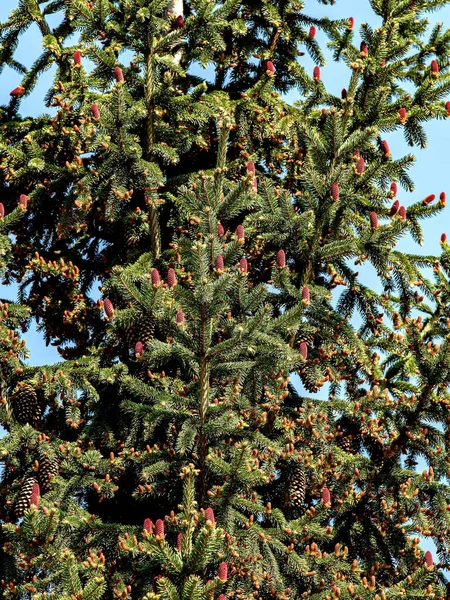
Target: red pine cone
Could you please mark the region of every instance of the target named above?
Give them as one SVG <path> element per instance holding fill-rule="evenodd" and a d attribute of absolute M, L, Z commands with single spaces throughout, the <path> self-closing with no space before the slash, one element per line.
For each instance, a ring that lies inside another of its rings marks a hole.
<path fill-rule="evenodd" d="M 339 199 L 339 186 L 337 182 L 333 182 L 331 186 L 331 194 L 333 201 L 338 201 Z"/>
<path fill-rule="evenodd" d="M 19 199 L 19 206 L 25 209 L 27 208 L 27 204 L 29 199 L 27 195 L 23 194 L 22 193 Z"/>
<path fill-rule="evenodd" d="M 399 211 L 398 209 L 398 213 L 399 217 L 403 220 L 406 220 L 406 216 L 407 216 L 406 212 L 406 208 L 404 206 L 400 206 Z"/>
<path fill-rule="evenodd" d="M 225 233 L 224 228 L 220 223 L 218 226 L 217 233 L 219 237 L 222 237 Z"/>
<path fill-rule="evenodd" d="M 279 268 L 284 268 L 286 264 L 286 256 L 284 250 L 280 249 L 277 254 L 277 264 Z"/>
<path fill-rule="evenodd" d="M 316 27 L 312 25 L 310 28 L 308 36 L 309 38 L 314 39 L 316 35 Z"/>
<path fill-rule="evenodd" d="M 362 41 L 360 45 L 360 56 L 368 56 L 368 49 L 367 45 L 365 41 Z"/>
<path fill-rule="evenodd" d="M 26 90 L 21 86 L 19 86 L 15 88 L 10 92 L 10 96 L 19 98 L 23 96 L 24 95 Z"/>
<path fill-rule="evenodd" d="M 124 78 L 123 73 L 120 67 L 115 67 L 114 71 L 114 75 L 117 82 L 124 82 Z"/>
<path fill-rule="evenodd" d="M 266 73 L 267 74 L 270 76 L 275 74 L 275 71 L 274 66 L 272 61 L 268 60 L 265 65 Z"/>
<path fill-rule="evenodd" d="M 182 15 L 179 15 L 175 20 L 175 24 L 177 28 L 181 28 L 185 27 L 185 23 L 184 18 Z"/>
<path fill-rule="evenodd" d="M 391 155 L 389 146 L 387 142 L 388 141 L 383 140 L 381 143 L 381 147 L 382 153 L 384 158 L 390 158 Z"/>
<path fill-rule="evenodd" d="M 160 284 L 160 276 L 158 270 L 155 268 L 154 267 L 151 271 L 151 280 L 153 285 L 156 286 Z"/>
<path fill-rule="evenodd" d="M 134 351 L 136 356 L 139 357 L 143 354 L 144 350 L 144 346 L 143 346 L 142 342 L 138 341 L 135 346 Z"/>
<path fill-rule="evenodd" d="M 435 196 L 434 194 L 430 194 L 432 195 L 428 195 L 423 201 L 423 204 L 426 205 L 427 205 L 434 201 L 435 200 Z"/>
<path fill-rule="evenodd" d="M 430 551 L 428 549 L 425 554 L 425 563 L 428 568 L 431 568 L 433 565 L 434 564 L 433 557 Z"/>
<path fill-rule="evenodd" d="M 245 258 L 241 258 L 239 264 L 239 270 L 243 273 L 248 273 L 248 262 L 246 258 L 244 257 Z"/>
<path fill-rule="evenodd" d="M 393 181 L 390 185 L 390 190 L 389 195 L 391 198 L 396 196 L 398 189 L 397 184 L 394 182 Z"/>
<path fill-rule="evenodd" d="M 183 536 L 182 533 L 179 533 L 177 536 L 176 545 L 176 549 L 179 550 L 181 549 L 182 544 L 182 540 Z"/>
<path fill-rule="evenodd" d="M 34 505 L 37 509 L 38 508 L 40 495 L 40 487 L 38 483 L 34 483 L 32 487 L 32 490 L 30 500 L 30 505 Z"/>
<path fill-rule="evenodd" d="M 447 101 L 445 104 L 445 108 L 447 112 L 447 113 L 450 117 L 450 101 Z"/>
<path fill-rule="evenodd" d="M 328 488 L 324 488 L 322 491 L 322 503 L 325 504 L 330 504 L 331 502 L 331 496 L 330 492 Z"/>
<path fill-rule="evenodd" d="M 81 66 L 82 62 L 81 52 L 78 50 L 74 52 L 73 56 L 74 64 L 77 66 Z"/>
<path fill-rule="evenodd" d="M 377 213 L 373 211 L 372 211 L 369 216 L 370 224 L 372 229 L 377 229 L 379 226 Z"/>
<path fill-rule="evenodd" d="M 90 108 L 91 114 L 94 119 L 100 119 L 100 113 L 98 105 L 95 103 L 93 103 Z"/>
<path fill-rule="evenodd" d="M 441 239 L 441 244 L 445 243 L 447 240 L 447 235 L 444 233 L 442 233 L 441 236 L 440 241 Z"/>
<path fill-rule="evenodd" d="M 443 206 L 447 205 L 446 204 L 446 196 L 445 192 L 441 192 L 440 195 L 440 199 L 439 197 L 440 203 Z"/>
<path fill-rule="evenodd" d="M 164 537 L 164 521 L 160 519 L 159 518 L 156 522 L 155 527 L 155 535 L 157 536 Z"/>
<path fill-rule="evenodd" d="M 236 229 L 236 234 L 238 241 L 239 241 L 243 242 L 245 238 L 245 234 L 244 229 L 242 225 L 238 225 Z"/>
<path fill-rule="evenodd" d="M 365 165 L 365 161 L 363 157 L 360 157 L 357 162 L 356 165 L 356 172 L 358 175 L 362 175 L 364 173 Z"/>
<path fill-rule="evenodd" d="M 221 562 L 219 565 L 218 572 L 218 576 L 221 581 L 227 581 L 228 567 L 226 562 Z"/>
<path fill-rule="evenodd" d="M 398 113 L 399 117 L 399 121 L 402 125 L 406 120 L 407 114 L 405 108 L 400 108 Z"/>
<path fill-rule="evenodd" d="M 310 292 L 308 287 L 306 286 L 305 285 L 302 289 L 302 300 L 309 302 L 310 302 Z"/>
<path fill-rule="evenodd" d="M 437 77 L 439 73 L 439 66 L 436 60 L 434 58 L 431 63 L 431 72 L 432 76 Z"/>
<path fill-rule="evenodd" d="M 351 32 L 354 28 L 354 19 L 353 17 L 349 17 L 348 22 L 348 28 Z"/>
<path fill-rule="evenodd" d="M 321 77 L 321 73 L 320 68 L 319 66 L 315 66 L 313 70 L 313 80 L 317 82 L 320 81 Z"/>
<path fill-rule="evenodd" d="M 169 288 L 173 288 L 176 285 L 177 281 L 176 275 L 174 270 L 173 268 L 169 268 L 167 275 L 167 281 Z"/>
<path fill-rule="evenodd" d="M 185 316 L 184 315 L 183 311 L 178 311 L 176 315 L 176 322 L 178 326 L 184 325 Z"/>
<path fill-rule="evenodd" d="M 250 173 L 255 174 L 255 167 L 254 162 L 250 160 L 246 163 L 246 167 L 247 173 Z"/>
<path fill-rule="evenodd" d="M 0 218 L 3 218 L 5 213 L 4 205 L 1 202 L 0 204 Z"/>
<path fill-rule="evenodd" d="M 103 303 L 103 306 L 105 313 L 108 318 L 112 318 L 114 314 L 114 308 L 112 302 L 107 298 L 106 298 Z"/>
<path fill-rule="evenodd" d="M 224 261 L 222 256 L 220 255 L 219 254 L 216 258 L 215 263 L 215 269 L 218 271 L 223 271 L 224 269 Z"/>
<path fill-rule="evenodd" d="M 347 97 L 347 92 L 346 88 L 343 88 L 341 91 L 341 97 L 344 101 Z"/>
<path fill-rule="evenodd" d="M 210 507 L 208 507 L 205 512 L 205 514 L 206 520 L 210 521 L 213 524 L 215 524 L 215 518 L 213 509 Z"/>
<path fill-rule="evenodd" d="M 221 593 L 223 594 L 221 594 L 218 596 L 218 600 L 227 600 L 227 596 L 226 598 L 225 594 Z"/>
<path fill-rule="evenodd" d="M 400 203 L 398 199 L 396 200 L 395 200 L 391 207 L 389 211 L 389 216 L 393 216 L 394 215 L 398 212 L 400 205 Z"/>
<path fill-rule="evenodd" d="M 152 533 L 153 529 L 154 526 L 152 521 L 148 518 L 147 517 L 144 521 L 144 525 L 143 526 L 145 531 L 150 534 Z"/>
<path fill-rule="evenodd" d="M 308 354 L 308 347 L 306 343 L 307 342 L 301 342 L 300 345 L 300 354 L 306 361 Z"/>

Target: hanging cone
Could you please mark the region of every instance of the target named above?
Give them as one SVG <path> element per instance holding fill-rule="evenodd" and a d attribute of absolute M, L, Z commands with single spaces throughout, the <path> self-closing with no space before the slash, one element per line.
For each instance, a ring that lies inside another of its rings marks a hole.
<path fill-rule="evenodd" d="M 106 298 L 103 303 L 104 312 L 108 318 L 112 318 L 114 315 L 114 308 L 112 302 L 107 298 Z"/>
<path fill-rule="evenodd" d="M 322 491 L 322 504 L 326 505 L 331 503 L 331 496 L 330 492 L 328 488 L 324 488 Z"/>
<path fill-rule="evenodd" d="M 175 272 L 173 268 L 169 268 L 167 275 L 167 281 L 169 288 L 173 288 L 177 284 L 177 280 Z"/>
<path fill-rule="evenodd" d="M 349 17 L 348 22 L 348 27 L 347 27 L 351 32 L 354 28 L 354 19 L 353 17 Z"/>
<path fill-rule="evenodd" d="M 368 49 L 367 45 L 365 41 L 362 41 L 360 45 L 360 55 L 361 57 L 365 57 L 368 56 Z"/>
<path fill-rule="evenodd" d="M 289 488 L 289 497 L 291 505 L 299 510 L 302 506 L 305 498 L 306 488 L 306 479 L 305 474 L 303 468 L 299 465 L 295 465 L 291 478 Z"/>
<path fill-rule="evenodd" d="M 305 302 L 309 303 L 310 301 L 310 292 L 308 287 L 306 286 L 305 285 L 302 289 L 302 300 Z"/>
<path fill-rule="evenodd" d="M 317 82 L 320 81 L 321 77 L 321 73 L 320 68 L 319 66 L 315 66 L 313 70 L 313 80 Z"/>
<path fill-rule="evenodd" d="M 74 65 L 77 67 L 81 67 L 82 62 L 82 58 L 81 53 L 78 49 L 77 51 L 75 51 L 73 55 Z"/>
<path fill-rule="evenodd" d="M 430 551 L 426 551 L 425 556 L 425 563 L 428 568 L 429 568 L 433 567 L 434 561 L 433 562 L 433 557 Z"/>
<path fill-rule="evenodd" d="M 219 564 L 218 571 L 218 578 L 222 581 L 227 581 L 228 567 L 226 562 L 222 562 Z"/>
<path fill-rule="evenodd" d="M 393 198 L 394 197 L 397 195 L 398 187 L 397 189 L 397 184 L 394 182 L 393 181 L 390 185 L 389 197 Z"/>
<path fill-rule="evenodd" d="M 356 174 L 360 176 L 364 173 L 365 165 L 365 161 L 363 157 L 360 157 L 357 162 L 356 164 L 355 171 L 356 169 Z"/>
<path fill-rule="evenodd" d="M 0 218 L 4 218 L 5 212 L 4 206 L 1 202 L 0 204 Z"/>
<path fill-rule="evenodd" d="M 245 234 L 244 229 L 242 225 L 238 225 L 236 229 L 236 235 L 238 242 L 243 243 L 245 239 Z"/>
<path fill-rule="evenodd" d="M 398 212 L 400 205 L 400 204 L 399 200 L 395 200 L 391 207 L 389 211 L 389 216 L 393 216 L 394 215 Z"/>
<path fill-rule="evenodd" d="M 26 90 L 21 86 L 19 86 L 15 88 L 10 92 L 10 96 L 19 98 L 23 96 L 24 95 Z"/>
<path fill-rule="evenodd" d="M 155 286 L 159 286 L 160 284 L 160 276 L 158 270 L 155 268 L 154 267 L 151 271 L 151 281 L 154 287 Z"/>
<path fill-rule="evenodd" d="M 398 114 L 399 118 L 399 122 L 400 124 L 404 124 L 406 120 L 407 116 L 406 109 L 404 108 L 400 108 Z"/>
<path fill-rule="evenodd" d="M 19 199 L 19 207 L 26 210 L 29 198 L 27 195 L 23 194 L 22 193 Z"/>
<path fill-rule="evenodd" d="M 426 205 L 427 205 L 434 201 L 435 200 L 435 196 L 434 194 L 430 194 L 432 195 L 428 195 L 423 201 L 423 204 Z"/>
<path fill-rule="evenodd" d="M 59 471 L 59 463 L 57 459 L 46 455 L 39 459 L 38 478 L 42 493 L 43 494 L 47 493 L 52 487 L 52 481 L 53 477 L 58 475 Z"/>
<path fill-rule="evenodd" d="M 164 532 L 164 522 L 160 519 L 159 518 L 156 522 L 155 529 L 155 535 L 160 537 L 164 537 L 165 533 Z"/>
<path fill-rule="evenodd" d="M 372 211 L 369 216 L 370 224 L 371 228 L 374 230 L 378 228 L 379 226 L 377 213 L 373 211 Z"/>
<path fill-rule="evenodd" d="M 124 82 L 124 78 L 123 73 L 120 67 L 115 67 L 114 72 L 114 76 L 117 82 Z"/>
<path fill-rule="evenodd" d="M 241 257 L 239 264 L 239 268 L 240 272 L 245 274 L 248 273 L 248 262 L 246 258 L 244 256 L 242 259 Z"/>
<path fill-rule="evenodd" d="M 180 550 L 182 545 L 182 541 L 183 537 L 182 533 L 180 533 L 177 535 L 176 546 L 176 550 Z"/>
<path fill-rule="evenodd" d="M 312 25 L 309 30 L 308 36 L 310 39 L 314 39 L 316 35 L 316 27 Z"/>
<path fill-rule="evenodd" d="M 265 68 L 266 74 L 271 77 L 274 76 L 275 72 L 274 66 L 272 61 L 268 60 L 266 63 Z"/>
<path fill-rule="evenodd" d="M 431 62 L 430 69 L 431 67 L 431 75 L 434 77 L 438 77 L 439 71 L 439 66 L 436 60 L 433 59 Z"/>
<path fill-rule="evenodd" d="M 300 355 L 302 358 L 306 360 L 308 355 L 308 347 L 306 343 L 307 342 L 301 342 L 300 345 L 299 349 Z"/>
<path fill-rule="evenodd" d="M 28 384 L 21 384 L 19 389 L 10 399 L 13 413 L 18 423 L 22 425 L 29 424 L 34 426 L 38 424 L 40 420 L 42 412 L 42 408 L 37 396 L 34 388 Z"/>
<path fill-rule="evenodd" d="M 16 500 L 14 507 L 14 514 L 17 519 L 23 516 L 25 511 L 30 507 L 32 492 L 33 494 L 33 486 L 38 483 L 34 476 L 25 477 L 22 483 L 18 494 Z"/>
<path fill-rule="evenodd" d="M 152 521 L 148 518 L 147 517 L 144 521 L 144 523 L 143 527 L 146 532 L 150 534 L 152 533 L 154 525 L 153 525 Z"/>
<path fill-rule="evenodd" d="M 93 103 L 90 108 L 90 110 L 92 117 L 96 120 L 100 119 L 100 113 L 98 105 L 95 103 Z"/>
<path fill-rule="evenodd" d="M 224 228 L 221 224 L 218 224 L 218 226 L 217 233 L 219 237 L 225 236 L 224 235 L 225 233 Z"/>
<path fill-rule="evenodd" d="M 207 521 L 209 521 L 213 524 L 215 524 L 215 518 L 213 509 L 210 507 L 208 507 L 205 512 L 205 516 Z"/>
<path fill-rule="evenodd" d="M 142 355 L 144 351 L 144 347 L 142 343 L 143 342 L 138 341 L 135 346 L 134 350 L 136 358 L 140 358 Z"/>
<path fill-rule="evenodd" d="M 223 273 L 224 267 L 224 261 L 222 256 L 220 255 L 218 255 L 215 260 L 215 267 L 216 271 L 220 274 Z"/>
<path fill-rule="evenodd" d="M 333 201 L 338 201 L 339 199 L 339 186 L 337 182 L 333 182 L 331 186 L 331 194 Z"/>
<path fill-rule="evenodd" d="M 283 251 L 282 249 L 278 251 L 277 256 L 277 266 L 280 268 L 284 268 L 286 264 L 286 258 L 284 250 Z"/>
<path fill-rule="evenodd" d="M 389 146 L 387 142 L 388 141 L 383 140 L 381 143 L 381 147 L 382 153 L 384 158 L 390 158 L 391 154 Z"/>
<path fill-rule="evenodd" d="M 176 322 L 178 326 L 182 326 L 184 325 L 185 317 L 183 312 L 182 311 L 178 311 L 176 315 Z"/>
<path fill-rule="evenodd" d="M 403 220 L 406 220 L 407 215 L 406 210 L 407 209 L 403 206 L 400 206 L 399 211 L 398 209 L 398 213 L 399 217 Z"/>

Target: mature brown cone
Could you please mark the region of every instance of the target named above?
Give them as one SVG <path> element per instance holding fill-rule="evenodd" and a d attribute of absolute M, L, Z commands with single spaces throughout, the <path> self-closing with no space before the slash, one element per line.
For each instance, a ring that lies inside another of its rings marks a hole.
<path fill-rule="evenodd" d="M 39 460 L 38 476 L 42 494 L 47 493 L 52 487 L 51 480 L 53 476 L 58 475 L 59 469 L 59 464 L 57 460 L 46 455 Z"/>
<path fill-rule="evenodd" d="M 145 317 L 138 322 L 132 325 L 124 327 L 124 331 L 127 344 L 128 347 L 134 349 L 136 343 L 140 341 L 145 346 L 154 337 L 155 329 L 155 320 L 151 317 Z"/>
<path fill-rule="evenodd" d="M 25 477 L 20 488 L 14 507 L 14 515 L 17 519 L 23 516 L 25 511 L 30 507 L 31 496 L 33 488 L 33 485 L 37 483 L 37 480 L 35 476 L 29 476 Z"/>
<path fill-rule="evenodd" d="M 290 479 L 289 492 L 289 499 L 292 506 L 299 509 L 303 506 L 304 501 L 306 492 L 306 478 L 305 473 L 301 465 L 295 465 L 292 475 Z"/>
<path fill-rule="evenodd" d="M 34 389 L 30 384 L 21 384 L 20 388 L 10 399 L 14 416 L 19 423 L 23 425 L 28 424 L 33 425 L 37 425 L 40 420 L 42 412 L 42 407 Z"/>

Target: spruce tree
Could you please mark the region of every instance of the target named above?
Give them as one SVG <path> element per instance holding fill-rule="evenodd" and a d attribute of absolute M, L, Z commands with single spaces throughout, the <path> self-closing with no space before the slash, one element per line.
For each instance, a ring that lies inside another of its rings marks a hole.
<path fill-rule="evenodd" d="M 377 26 L 327 18 L 315 19 L 308 12 L 312 2 L 237 2 L 129 0 L 21 0 L 1 29 L 0 69 L 10 65 L 23 77 L 0 112 L 0 260 L 5 283 L 17 281 L 20 304 L 0 302 L 1 423 L 8 433 L 1 439 L 1 533 L 0 576 L 2 597 L 23 599 L 246 600 L 448 598 L 450 510 L 448 413 L 450 373 L 450 246 L 443 235 L 441 256 L 406 253 L 396 247 L 407 235 L 423 245 L 421 221 L 445 209 L 445 193 L 417 199 L 409 172 L 414 155 L 401 156 L 388 142 L 389 132 L 402 131 L 407 143 L 418 150 L 426 145 L 425 122 L 450 116 L 449 33 L 441 24 L 429 28 L 428 14 L 448 4 L 447 0 L 370 0 Z M 48 342 L 59 348 L 61 363 L 30 368 L 20 329 L 25 330 L 32 316 Z M 318 28 L 327 35 L 334 60 L 348 66 L 348 83 L 337 98 L 324 85 L 325 56 L 315 37 Z M 56 68 L 55 81 L 43 100 L 50 113 L 32 119 L 21 113 L 21 100 L 33 91 L 44 70 Z M 16 62 L 16 49 L 22 33 L 33 24 L 41 32 L 42 50 L 30 69 Z M 378 279 L 368 288 L 358 272 L 365 263 L 373 266 Z M 306 51 L 317 65 L 309 72 L 301 64 Z M 436 552 L 422 551 L 421 537 L 434 541 Z M 196 63 L 213 69 L 213 77 L 200 77 Z M 298 101 L 287 103 L 284 93 L 297 89 Z M 421 473 L 415 468 L 420 458 L 428 467 Z M 57 15 L 61 21 L 53 30 L 48 22 Z M 400 202 L 412 191 L 407 210 Z"/>

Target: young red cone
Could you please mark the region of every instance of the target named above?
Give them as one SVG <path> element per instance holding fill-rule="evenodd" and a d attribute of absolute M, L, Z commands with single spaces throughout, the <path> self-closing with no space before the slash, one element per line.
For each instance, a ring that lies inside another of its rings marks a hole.
<path fill-rule="evenodd" d="M 23 96 L 24 95 L 26 90 L 21 86 L 19 86 L 15 88 L 10 92 L 10 96 L 19 98 Z"/>
<path fill-rule="evenodd" d="M 180 326 L 184 325 L 184 321 L 185 317 L 183 311 L 178 311 L 176 315 L 176 322 L 178 326 Z"/>
<path fill-rule="evenodd" d="M 286 264 L 286 258 L 284 250 L 280 249 L 277 254 L 277 266 L 280 268 L 284 268 Z"/>
<path fill-rule="evenodd" d="M 160 275 L 157 269 L 155 268 L 154 267 L 151 271 L 151 281 L 154 286 L 158 286 L 160 283 Z"/>
<path fill-rule="evenodd" d="M 274 76 L 275 72 L 274 66 L 272 61 L 268 60 L 266 63 L 265 70 L 266 68 L 266 74 L 269 76 Z"/>
<path fill-rule="evenodd" d="M 310 302 L 310 292 L 308 287 L 306 286 L 305 285 L 302 289 L 302 300 L 308 302 Z"/>
<path fill-rule="evenodd" d="M 428 568 L 429 568 L 433 567 L 434 561 L 433 562 L 433 557 L 430 551 L 428 549 L 425 554 L 425 563 Z"/>
<path fill-rule="evenodd" d="M 205 512 L 205 516 L 207 521 L 209 521 L 213 524 L 215 524 L 215 518 L 213 509 L 210 507 L 208 507 Z"/>
<path fill-rule="evenodd" d="M 0 218 L 3 218 L 5 214 L 5 211 L 4 206 L 1 202 L 0 205 Z"/>
<path fill-rule="evenodd" d="M 177 283 L 177 280 L 175 272 L 173 268 L 169 268 L 167 275 L 167 281 L 169 288 L 173 288 Z"/>
<path fill-rule="evenodd" d="M 152 521 L 148 518 L 147 517 L 144 521 L 144 523 L 143 527 L 146 532 L 150 534 L 152 533 L 153 529 L 154 526 Z"/>
<path fill-rule="evenodd" d="M 76 67 L 80 67 L 82 63 L 82 61 L 81 52 L 78 50 L 74 52 L 73 57 L 74 63 Z"/>
<path fill-rule="evenodd" d="M 217 233 L 219 237 L 222 237 L 225 233 L 224 228 L 220 223 L 218 226 Z"/>
<path fill-rule="evenodd" d="M 164 537 L 165 533 L 164 532 L 164 521 L 160 519 L 159 518 L 156 522 L 155 527 L 155 535 L 160 537 Z"/>
<path fill-rule="evenodd" d="M 257 182 L 255 172 L 255 166 L 253 161 L 248 161 L 246 165 L 247 173 L 251 174 L 252 176 L 253 181 L 252 186 L 252 191 L 257 192 Z"/>
<path fill-rule="evenodd" d="M 397 195 L 398 188 L 396 183 L 394 182 L 393 181 L 390 185 L 389 197 L 393 198 L 394 197 Z"/>
<path fill-rule="evenodd" d="M 344 101 L 347 97 L 347 92 L 346 88 L 343 88 L 341 91 L 341 97 Z"/>
<path fill-rule="evenodd" d="M 439 200 L 441 205 L 444 206 L 446 205 L 446 196 L 445 192 L 441 192 Z"/>
<path fill-rule="evenodd" d="M 302 357 L 302 358 L 306 360 L 308 355 L 308 347 L 305 341 L 300 343 L 300 349 L 299 347 L 300 354 Z"/>
<path fill-rule="evenodd" d="M 24 209 L 27 209 L 27 204 L 29 199 L 27 195 L 23 194 L 22 193 L 19 199 L 19 206 Z"/>
<path fill-rule="evenodd" d="M 322 504 L 326 505 L 331 503 L 331 496 L 330 492 L 328 488 L 324 488 L 322 491 Z"/>
<path fill-rule="evenodd" d="M 124 78 L 123 73 L 120 67 L 115 67 L 114 71 L 114 75 L 117 82 L 124 82 Z"/>
<path fill-rule="evenodd" d="M 423 201 L 423 204 L 426 205 L 427 205 L 434 201 L 435 200 L 435 196 L 434 194 L 430 194 L 432 195 L 428 195 Z"/>
<path fill-rule="evenodd" d="M 227 600 L 227 598 L 223 593 L 218 596 L 218 600 Z"/>
<path fill-rule="evenodd" d="M 105 313 L 108 318 L 112 318 L 114 314 L 114 308 L 112 302 L 107 298 L 106 298 L 103 303 L 103 306 Z"/>
<path fill-rule="evenodd" d="M 221 581 L 227 581 L 228 568 L 227 563 L 223 562 L 222 561 L 219 565 L 218 572 L 218 576 Z"/>
<path fill-rule="evenodd" d="M 398 211 L 400 207 L 400 203 L 398 199 L 396 200 L 395 200 L 391 207 L 389 211 L 389 216 L 391 216 L 395 215 Z"/>
<path fill-rule="evenodd" d="M 134 351 L 137 358 L 138 358 L 143 355 L 144 349 L 142 342 L 138 341 L 135 346 L 135 347 Z"/>
<path fill-rule="evenodd" d="M 402 220 L 406 220 L 406 209 L 404 206 L 400 206 L 399 211 L 398 209 L 398 214 L 401 219 Z"/>
<path fill-rule="evenodd" d="M 365 41 L 362 41 L 360 45 L 360 55 L 361 57 L 365 57 L 368 56 L 368 49 L 367 45 Z"/>
<path fill-rule="evenodd" d="M 333 201 L 338 201 L 339 199 L 339 186 L 337 182 L 333 182 L 331 186 L 331 194 Z"/>
<path fill-rule="evenodd" d="M 90 108 L 90 111 L 93 118 L 97 120 L 100 119 L 100 113 L 98 105 L 95 103 L 93 103 Z"/>
<path fill-rule="evenodd" d="M 353 17 L 349 17 L 348 22 L 348 28 L 351 32 L 354 28 L 354 19 Z"/>
<path fill-rule="evenodd" d="M 360 176 L 364 173 L 365 165 L 365 161 L 363 157 L 360 157 L 357 162 L 356 165 L 356 174 Z"/>
<path fill-rule="evenodd" d="M 34 483 L 32 487 L 32 490 L 30 500 L 30 505 L 34 506 L 38 508 L 40 496 L 40 487 L 38 483 Z"/>
<path fill-rule="evenodd" d="M 319 66 L 315 66 L 313 70 L 313 80 L 317 82 L 320 81 L 321 77 L 321 73 L 320 68 Z"/>
<path fill-rule="evenodd" d="M 185 23 L 184 18 L 182 15 L 179 15 L 175 20 L 175 24 L 177 28 L 181 28 L 185 27 Z"/>
<path fill-rule="evenodd" d="M 447 235 L 444 233 L 442 233 L 441 236 L 440 240 L 441 244 L 442 244 L 446 243 L 447 239 Z"/>
<path fill-rule="evenodd" d="M 238 241 L 242 243 L 244 242 L 245 238 L 245 234 L 244 229 L 242 225 L 238 225 L 236 229 L 236 236 Z"/>
<path fill-rule="evenodd" d="M 430 66 L 431 70 L 431 75 L 434 77 L 438 77 L 439 71 L 439 66 L 436 60 L 434 59 L 433 59 Z"/>
<path fill-rule="evenodd" d="M 400 107 L 398 114 L 399 118 L 399 122 L 400 124 L 404 124 L 406 120 L 407 116 L 406 109 L 402 107 L 401 109 Z"/>
<path fill-rule="evenodd" d="M 372 229 L 374 230 L 378 228 L 379 226 L 377 213 L 373 211 L 372 211 L 369 216 L 370 224 Z"/>
<path fill-rule="evenodd" d="M 309 30 L 308 38 L 314 39 L 316 34 L 316 27 L 312 25 Z"/>
<path fill-rule="evenodd" d="M 176 549 L 179 550 L 181 549 L 182 544 L 182 540 L 183 536 L 182 533 L 179 533 L 177 536 L 176 545 Z"/>
<path fill-rule="evenodd" d="M 243 273 L 248 273 L 248 262 L 246 258 L 244 257 L 245 258 L 241 258 L 239 264 L 239 270 Z"/>
<path fill-rule="evenodd" d="M 383 140 L 381 143 L 381 147 L 382 153 L 384 158 L 390 158 L 391 155 L 389 146 L 387 142 L 388 141 Z"/>
<path fill-rule="evenodd" d="M 450 116 L 450 101 L 447 101 L 445 104 L 445 108 L 447 112 L 447 115 Z"/>
<path fill-rule="evenodd" d="M 218 255 L 215 260 L 215 269 L 219 272 L 223 272 L 224 268 L 224 261 L 222 256 L 220 255 Z"/>

